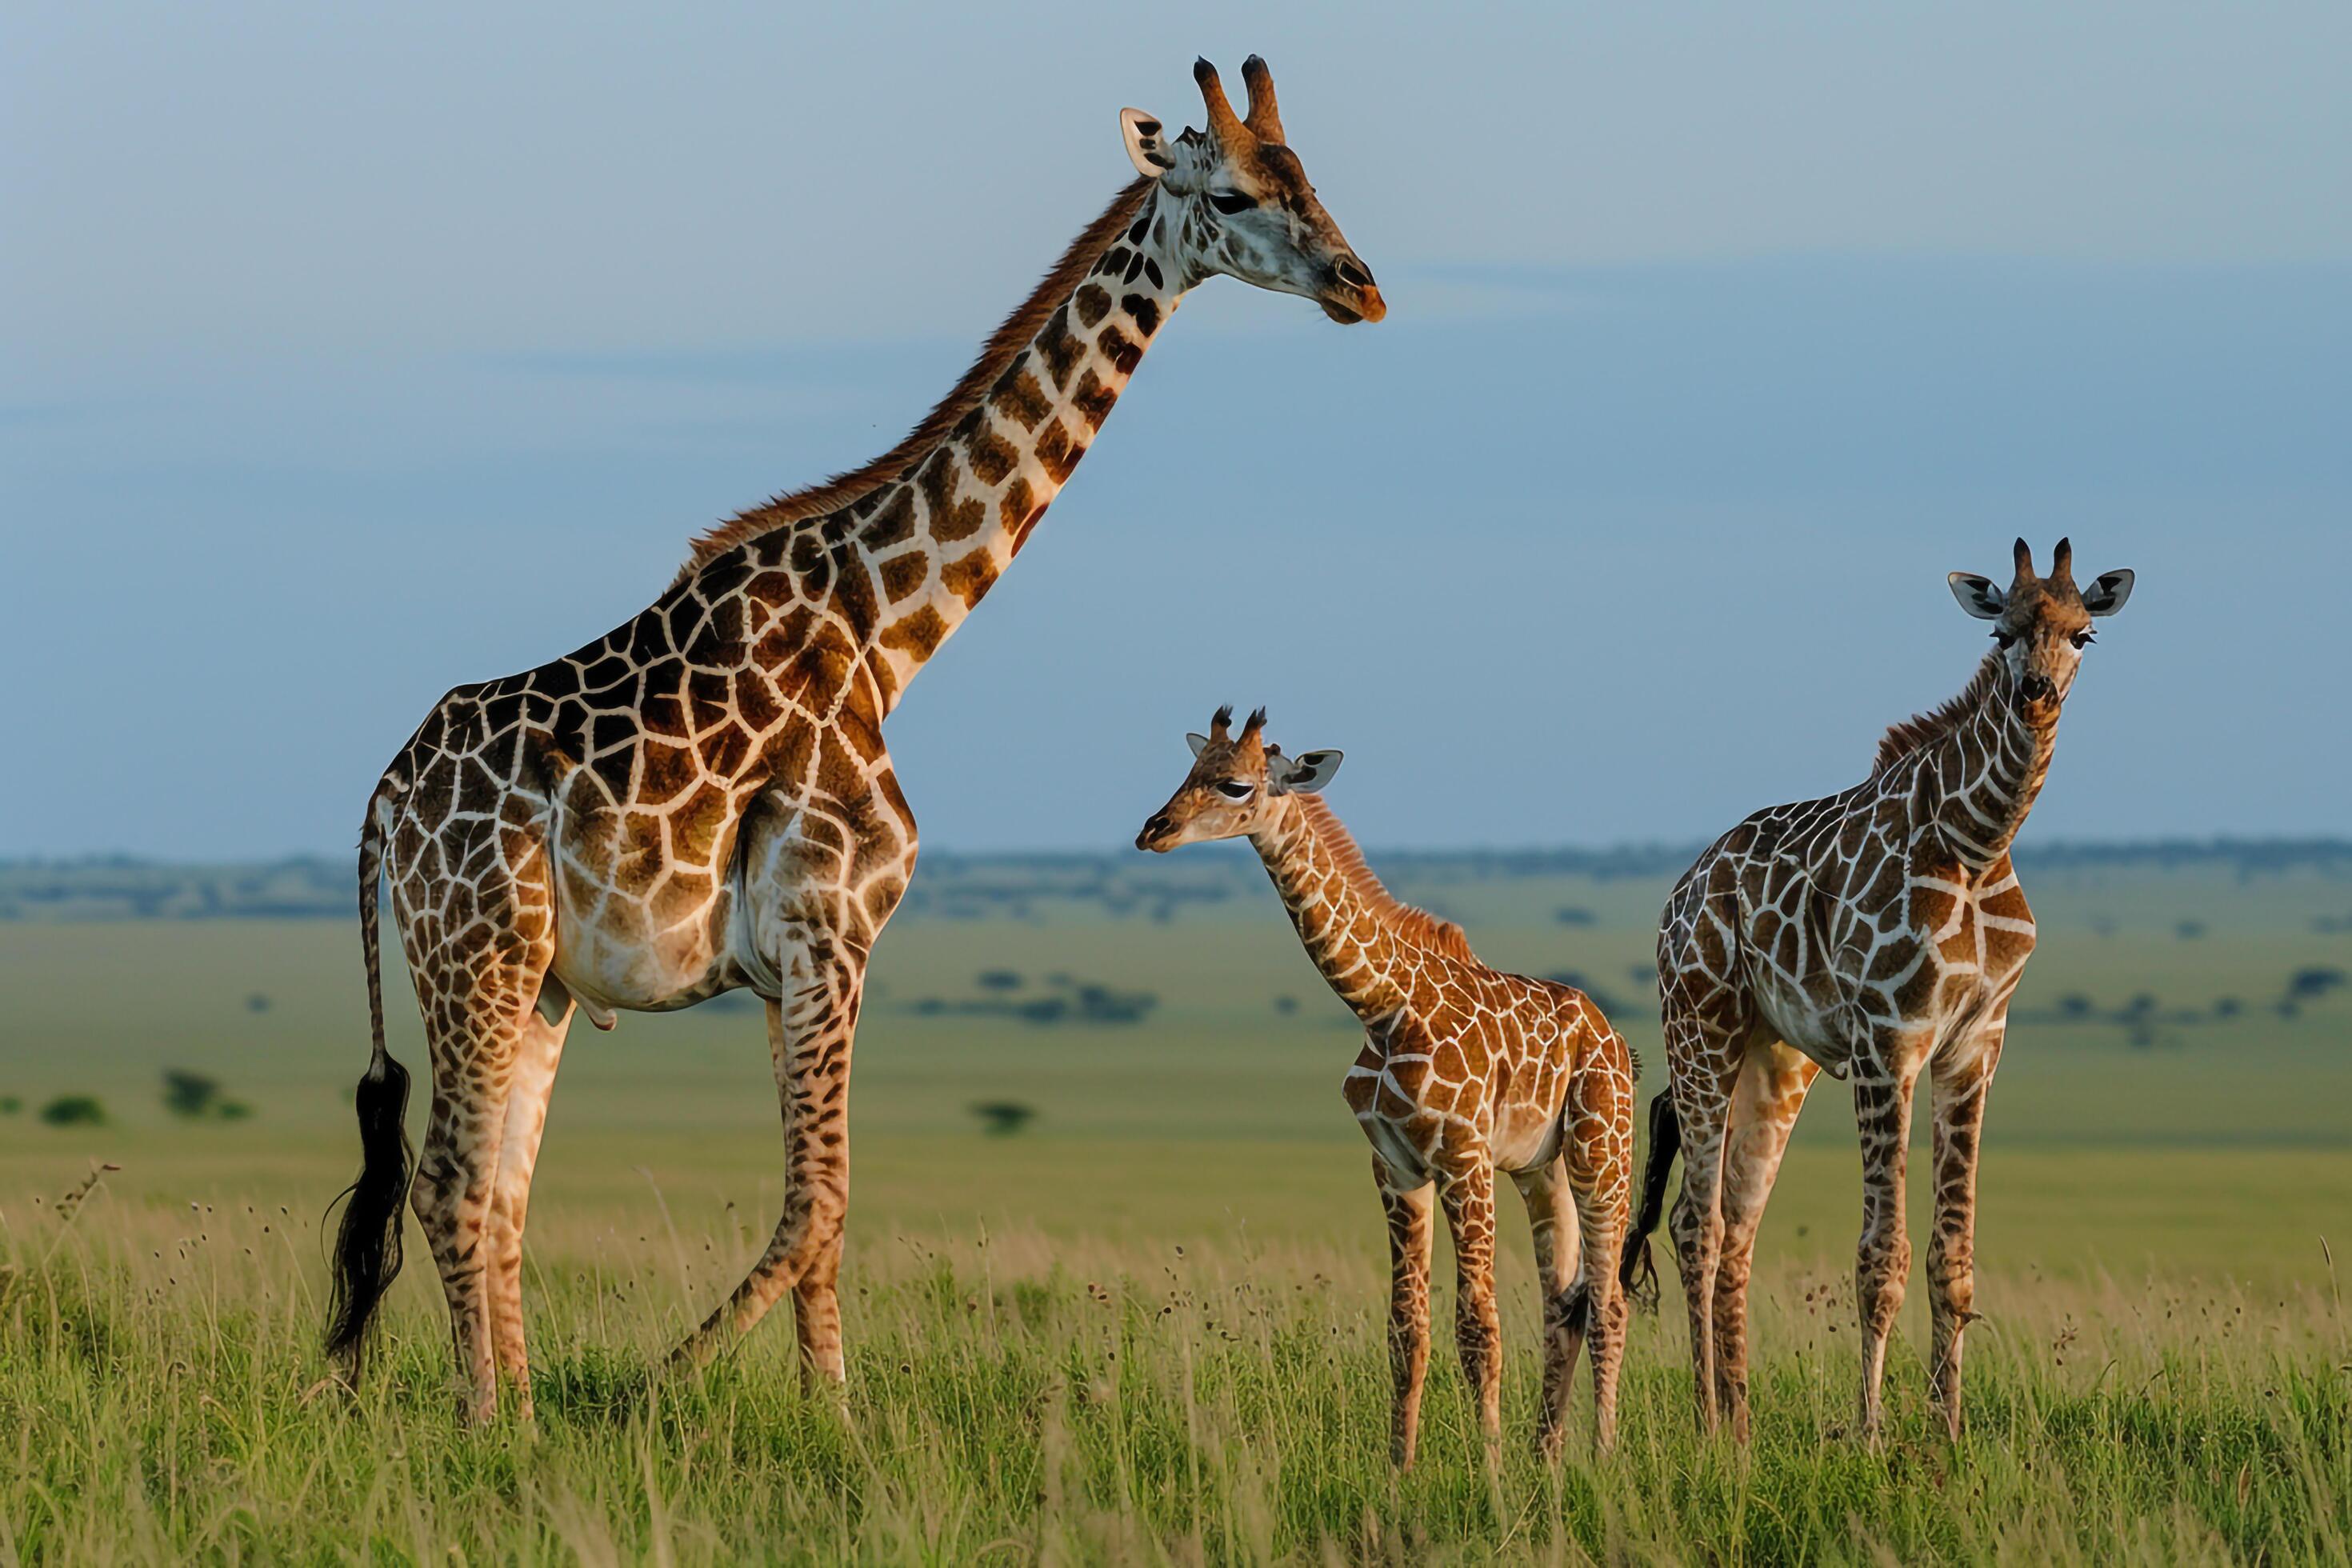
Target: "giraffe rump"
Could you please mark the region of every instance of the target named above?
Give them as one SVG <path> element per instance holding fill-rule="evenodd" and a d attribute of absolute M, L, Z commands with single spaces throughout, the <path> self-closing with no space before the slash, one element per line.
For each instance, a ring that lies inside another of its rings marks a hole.
<path fill-rule="evenodd" d="M 1906 758 L 1928 748 L 1948 734 L 1980 706 L 2002 670 L 1998 655 L 1987 655 L 1963 690 L 1936 708 L 1890 726 L 1882 738 L 1874 761 L 1871 778 L 1879 778 Z"/>
<path fill-rule="evenodd" d="M 1124 187 L 1102 214 L 1083 229 L 1027 299 L 991 335 L 961 378 L 900 443 L 866 464 L 800 490 L 782 493 L 709 530 L 695 540 L 676 581 L 681 582 L 726 551 L 776 530 L 830 513 L 903 475 L 969 416 L 1092 268 L 1117 234 L 1132 222 L 1154 182 L 1139 177 Z"/>

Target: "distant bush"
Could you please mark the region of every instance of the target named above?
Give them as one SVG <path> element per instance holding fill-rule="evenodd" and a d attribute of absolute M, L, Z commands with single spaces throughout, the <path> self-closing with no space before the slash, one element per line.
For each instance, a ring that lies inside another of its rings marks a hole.
<path fill-rule="evenodd" d="M 2347 974 L 2343 969 L 2329 966 L 2312 966 L 2297 970 L 2288 981 L 2287 994 L 2297 1001 L 2315 1000 L 2347 984 Z"/>
<path fill-rule="evenodd" d="M 94 1097 L 78 1095 L 57 1098 L 43 1108 L 39 1113 L 42 1120 L 52 1126 L 106 1125 L 108 1119 L 100 1101 Z"/>
<path fill-rule="evenodd" d="M 1273 1005 L 1277 1013 L 1286 1016 L 1296 1014 L 1300 1006 L 1297 998 L 1287 994 L 1276 996 Z"/>
<path fill-rule="evenodd" d="M 1591 909 L 1580 906 L 1563 906 L 1555 910 L 1554 918 L 1557 923 L 1573 927 L 1590 927 L 1597 924 L 1597 917 Z"/>
<path fill-rule="evenodd" d="M 15 1115 L 22 1110 L 22 1098 L 13 1095 L 0 1096 L 0 1115 Z"/>
<path fill-rule="evenodd" d="M 985 1132 L 992 1136 L 1010 1136 L 1022 1131 L 1036 1115 L 1035 1108 L 1025 1103 L 1011 1101 L 977 1102 L 970 1108 L 973 1115 L 980 1119 Z"/>
<path fill-rule="evenodd" d="M 207 1075 L 185 1069 L 166 1069 L 163 1073 L 163 1101 L 168 1112 L 186 1120 L 241 1121 L 252 1115 L 251 1108 L 243 1102 L 223 1099 L 219 1082 Z"/>
<path fill-rule="evenodd" d="M 983 990 L 1002 992 L 1019 990 L 1025 982 L 1021 973 L 1006 969 L 993 969 L 982 972 L 976 977 L 976 984 Z"/>
<path fill-rule="evenodd" d="M 2195 920 L 2181 920 L 2175 926 L 2176 936 L 2180 940 L 2190 941 L 2203 939 L 2208 933 L 2209 928 L 2205 921 Z"/>
<path fill-rule="evenodd" d="M 1025 980 L 1011 971 L 995 971 L 981 976 L 981 984 L 998 994 L 964 1000 L 929 995 L 911 1002 L 910 1010 L 919 1016 L 991 1016 L 1010 1018 L 1036 1026 L 1052 1026 L 1072 1022 L 1097 1025 L 1126 1025 L 1140 1022 L 1159 1005 L 1158 994 L 1146 991 L 1125 991 L 1097 983 L 1080 981 L 1062 972 L 1046 976 L 1047 993 L 1017 999 L 1003 993 L 1026 985 Z M 1014 984 L 991 984 L 991 977 L 1010 977 Z"/>
<path fill-rule="evenodd" d="M 272 1000 L 267 994 L 256 992 L 248 994 L 246 999 L 245 1005 L 248 1012 L 258 1015 L 268 1011 L 272 1005 Z"/>

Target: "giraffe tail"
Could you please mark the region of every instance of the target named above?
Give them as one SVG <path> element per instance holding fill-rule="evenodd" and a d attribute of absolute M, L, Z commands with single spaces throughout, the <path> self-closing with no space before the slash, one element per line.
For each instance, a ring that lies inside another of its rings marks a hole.
<path fill-rule="evenodd" d="M 1660 1292 L 1650 1238 L 1662 1217 L 1666 1184 L 1680 1146 L 1680 1125 L 1669 1090 L 1663 1090 L 1652 1099 L 1649 1114 L 1650 1147 L 1643 1175 L 1642 1199 L 1632 1234 L 1620 1259 L 1620 1280 L 1629 1299 L 1646 1310 L 1654 1310 Z"/>
<path fill-rule="evenodd" d="M 327 1352 L 344 1364 L 347 1376 L 355 1382 L 379 1306 L 402 1265 L 402 1215 L 412 1176 L 412 1156 L 404 1125 L 410 1076 L 387 1052 L 381 983 L 379 904 L 385 822 L 394 786 L 388 777 L 371 799 L 359 849 L 360 913 L 373 1044 L 371 1058 L 355 1093 L 363 1161 L 357 1179 L 338 1200 L 344 1205 L 334 1248 Z"/>

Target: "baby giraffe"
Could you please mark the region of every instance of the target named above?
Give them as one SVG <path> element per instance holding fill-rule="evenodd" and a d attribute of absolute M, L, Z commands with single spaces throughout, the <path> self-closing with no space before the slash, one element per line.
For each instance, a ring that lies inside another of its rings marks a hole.
<path fill-rule="evenodd" d="M 1509 1173 L 1528 1210 L 1544 1290 L 1547 1352 L 1538 1438 L 1547 1458 L 1558 1454 L 1575 1359 L 1588 1335 L 1592 1344 L 1598 1450 L 1612 1446 L 1626 1310 L 1615 1269 L 1628 1219 L 1637 1064 L 1591 1000 L 1565 985 L 1500 973 L 1477 961 L 1459 927 L 1394 900 L 1368 867 L 1355 842 L 1318 793 L 1338 771 L 1341 752 L 1318 750 L 1290 759 L 1263 739 L 1263 709 L 1233 736 L 1230 708 L 1219 709 L 1207 736 L 1188 735 L 1195 762 L 1181 785 L 1139 833 L 1138 848 L 1161 853 L 1185 843 L 1248 837 L 1259 853 L 1308 954 L 1334 991 L 1364 1023 L 1369 1038 L 1344 1082 L 1344 1094 L 1373 1147 L 1373 1172 L 1386 1209 L 1392 1263 L 1390 1344 L 1394 1381 L 1392 1460 L 1402 1468 L 1412 1465 L 1429 1347 L 1433 1197 L 1444 1205 L 1456 1256 L 1458 1346 L 1492 1464 L 1499 1444 L 1500 1332 L 1492 1279 L 1496 1169 Z M 1571 1202 L 1579 1234 L 1563 1234 Z"/>

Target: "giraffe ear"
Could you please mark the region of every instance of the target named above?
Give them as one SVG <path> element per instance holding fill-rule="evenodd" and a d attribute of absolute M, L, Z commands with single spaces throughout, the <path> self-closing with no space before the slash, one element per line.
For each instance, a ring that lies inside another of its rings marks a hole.
<path fill-rule="evenodd" d="M 1956 572 L 1948 574 L 1948 582 L 1953 595 L 1965 612 L 1977 618 L 1987 620 L 1998 620 L 2005 609 L 2005 600 L 2001 591 L 1988 578 L 1974 574 Z"/>
<path fill-rule="evenodd" d="M 2081 594 L 2084 608 L 2094 616 L 2110 616 L 2117 612 L 2130 596 L 2135 582 L 2135 574 L 2130 570 L 2125 569 L 2101 574 L 2091 586 Z"/>
<path fill-rule="evenodd" d="M 1120 111 L 1121 131 L 1127 152 L 1137 171 L 1147 178 L 1157 179 L 1175 165 L 1170 150 L 1164 124 L 1160 119 L 1138 109 L 1127 108 Z"/>
<path fill-rule="evenodd" d="M 1318 794 L 1335 775 L 1343 759 L 1342 752 L 1328 749 L 1305 752 L 1290 762 L 1288 773 L 1280 780 L 1277 794 Z"/>
<path fill-rule="evenodd" d="M 1197 733 L 1188 733 L 1185 738 L 1192 755 L 1198 758 L 1210 743 L 1209 737 Z"/>

